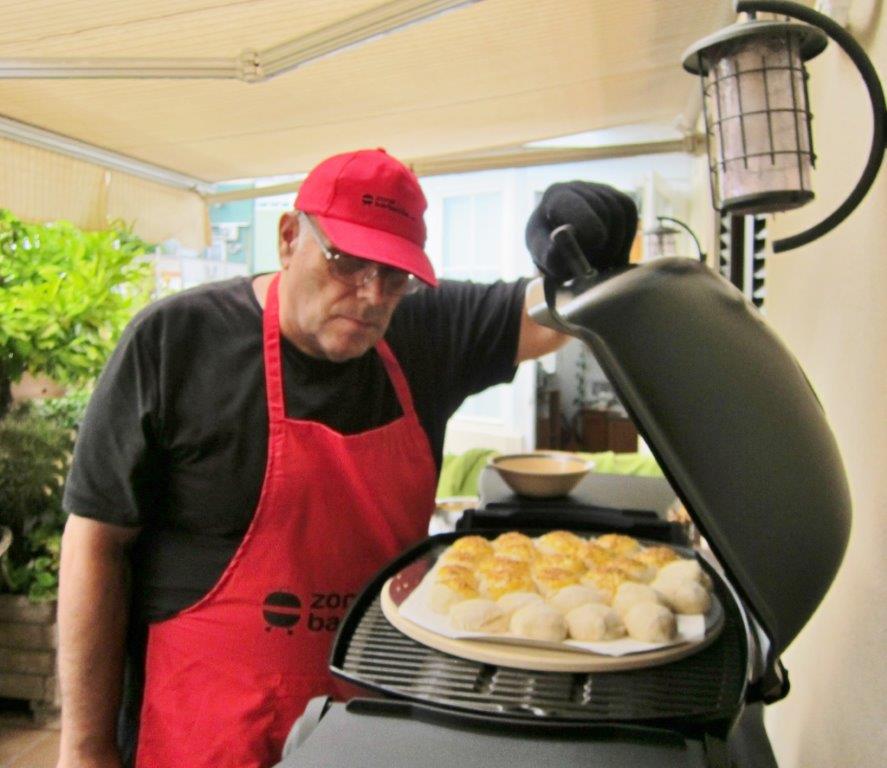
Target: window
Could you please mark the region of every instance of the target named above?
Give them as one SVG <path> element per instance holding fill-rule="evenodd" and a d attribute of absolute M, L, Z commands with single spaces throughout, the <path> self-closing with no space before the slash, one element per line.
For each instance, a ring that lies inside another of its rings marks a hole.
<path fill-rule="evenodd" d="M 443 197 L 442 277 L 448 278 L 484 282 L 491 282 L 501 277 L 502 217 L 502 194 L 497 191 Z"/>

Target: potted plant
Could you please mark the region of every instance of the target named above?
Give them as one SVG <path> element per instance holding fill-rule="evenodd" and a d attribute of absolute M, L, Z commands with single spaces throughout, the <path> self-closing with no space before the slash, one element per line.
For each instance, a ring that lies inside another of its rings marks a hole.
<path fill-rule="evenodd" d="M 103 231 L 86 232 L 68 223 L 28 224 L 0 209 L 0 526 L 12 534 L 0 562 L 0 697 L 29 700 L 35 711 L 56 705 L 55 652 L 55 612 L 61 532 L 63 527 L 62 492 L 72 450 L 76 426 L 85 408 L 88 383 L 99 373 L 128 319 L 149 298 L 151 265 L 142 257 L 150 247 L 118 223 Z M 64 397 L 13 404 L 10 385 L 27 373 L 46 376 L 75 390 Z"/>

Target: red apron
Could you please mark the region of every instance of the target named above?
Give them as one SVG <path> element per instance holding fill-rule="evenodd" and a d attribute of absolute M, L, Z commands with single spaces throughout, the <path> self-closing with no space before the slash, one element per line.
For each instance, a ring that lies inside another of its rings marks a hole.
<path fill-rule="evenodd" d="M 404 414 L 390 424 L 358 434 L 344 436 L 319 423 L 285 418 L 278 309 L 278 277 L 268 292 L 264 314 L 264 358 L 270 426 L 267 467 L 258 506 L 245 538 L 218 583 L 200 602 L 169 619 L 149 627 L 145 685 L 136 762 L 137 768 L 257 768 L 278 763 L 285 737 L 311 697 L 333 692 L 333 681 L 327 671 L 330 642 L 350 600 L 382 565 L 425 535 L 434 500 L 436 472 L 427 437 L 419 423 L 405 377 L 385 341 L 376 345 Z"/>

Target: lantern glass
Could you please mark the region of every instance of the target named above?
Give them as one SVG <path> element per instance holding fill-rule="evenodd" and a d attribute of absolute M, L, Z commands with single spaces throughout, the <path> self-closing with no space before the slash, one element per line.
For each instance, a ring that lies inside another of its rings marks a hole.
<path fill-rule="evenodd" d="M 678 230 L 662 227 L 656 229 L 645 233 L 645 252 L 647 260 L 684 255 L 678 253 Z"/>
<path fill-rule="evenodd" d="M 756 33 L 730 39 L 701 52 L 704 102 L 713 188 L 718 209 L 736 213 L 783 210 L 800 206 L 812 199 L 811 172 L 814 163 L 806 85 L 806 76 L 799 39 L 788 30 L 780 34 Z"/>

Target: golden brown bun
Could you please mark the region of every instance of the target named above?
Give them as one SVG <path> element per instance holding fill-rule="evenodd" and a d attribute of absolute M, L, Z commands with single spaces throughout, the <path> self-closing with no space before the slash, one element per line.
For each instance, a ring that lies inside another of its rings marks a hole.
<path fill-rule="evenodd" d="M 541 536 L 537 539 L 536 546 L 542 553 L 552 555 L 556 554 L 569 555 L 574 555 L 585 545 L 585 540 L 570 532 L 561 530 L 555 530 Z"/>
<path fill-rule="evenodd" d="M 595 539 L 595 543 L 618 554 L 626 555 L 630 555 L 639 550 L 640 546 L 639 542 L 631 536 L 620 534 L 612 533 L 600 536 Z"/>
<path fill-rule="evenodd" d="M 660 568 L 668 563 L 678 559 L 679 555 L 672 549 L 666 546 L 647 547 L 632 555 L 633 559 L 656 568 Z"/>

